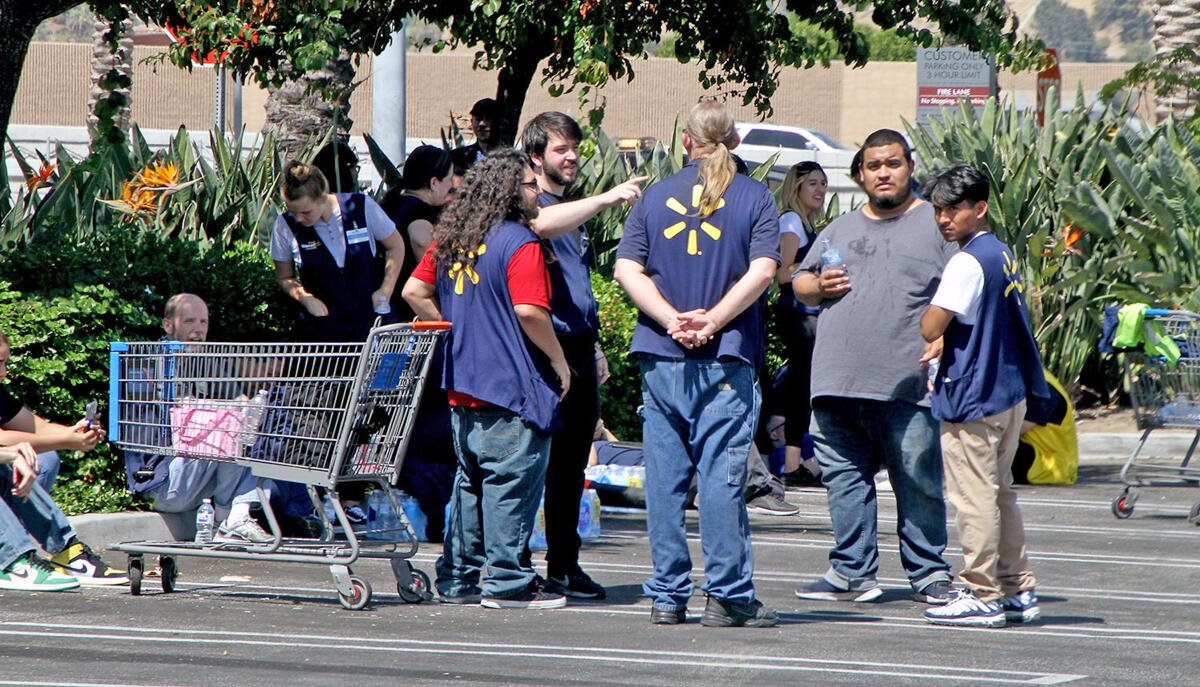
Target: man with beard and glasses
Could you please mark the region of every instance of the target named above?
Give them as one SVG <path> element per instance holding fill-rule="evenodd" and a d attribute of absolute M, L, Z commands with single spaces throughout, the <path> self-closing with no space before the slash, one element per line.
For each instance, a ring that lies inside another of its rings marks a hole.
<path fill-rule="evenodd" d="M 433 243 L 403 289 L 403 295 L 421 320 L 447 319 L 453 326 L 446 340 L 443 384 L 449 399 L 458 462 L 442 556 L 437 563 L 437 589 L 444 603 L 478 603 L 486 608 L 543 609 L 563 606 L 565 597 L 539 589 L 532 567 L 521 556 L 532 529 L 543 487 L 560 398 L 569 391 L 571 377 L 550 318 L 550 285 L 539 240 L 527 225 L 538 213 L 539 187 L 527 156 L 510 149 L 497 149 L 468 173 L 458 199 L 447 207 L 434 230 Z"/>
<path fill-rule="evenodd" d="M 551 111 L 539 114 L 527 123 L 521 135 L 521 148 L 530 156 L 540 189 L 538 215 L 530 224 L 541 240 L 551 282 L 551 316 L 556 335 L 571 371 L 570 393 L 562 400 L 560 415 L 563 424 L 553 436 L 546 481 L 545 498 L 547 589 L 573 598 L 602 599 L 607 592 L 580 568 L 578 560 L 581 542 L 577 532 L 578 515 L 593 430 L 599 418 L 599 387 L 608 377 L 608 363 L 599 344 L 598 306 L 591 288 L 590 273 L 592 255 L 584 223 L 605 209 L 636 201 L 641 195 L 640 185 L 646 177 L 633 178 L 602 194 L 563 203 L 564 192 L 578 178 L 582 132 L 576 121 L 564 113 Z"/>
<path fill-rule="evenodd" d="M 792 284 L 796 296 L 807 305 L 821 308 L 812 361 L 812 418 L 810 427 L 827 492 L 836 545 L 829 551 L 830 567 L 820 580 L 796 590 L 797 597 L 818 600 L 872 601 L 882 594 L 876 579 L 878 567 L 876 471 L 885 466 L 897 501 L 901 561 L 918 600 L 939 605 L 950 601 L 950 567 L 944 557 L 947 536 L 939 428 L 931 414 L 926 365 L 941 354 L 941 339 L 928 344 L 919 339 L 921 317 L 937 289 L 944 268 L 956 248 L 939 234 L 930 205 L 911 193 L 913 165 L 910 147 L 899 132 L 883 128 L 869 136 L 861 149 L 861 166 L 856 180 L 868 194 L 869 205 L 836 219 L 818 236 L 821 241 L 800 264 Z"/>

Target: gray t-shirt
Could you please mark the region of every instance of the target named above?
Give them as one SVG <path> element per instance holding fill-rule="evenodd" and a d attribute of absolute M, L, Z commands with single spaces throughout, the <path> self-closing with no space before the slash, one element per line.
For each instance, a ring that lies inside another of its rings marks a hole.
<path fill-rule="evenodd" d="M 852 288 L 843 298 L 823 301 L 818 321 L 812 363 L 811 398 L 827 396 L 883 400 L 901 400 L 928 405 L 927 374 L 919 362 L 925 344 L 920 334 L 919 322 L 938 286 L 943 269 L 958 245 L 946 242 L 936 227 L 931 204 L 920 201 L 904 215 L 886 220 L 871 220 L 860 210 L 840 217 L 819 234 L 817 243 L 801 263 L 798 270 L 819 273 L 826 241 L 840 250 Z"/>

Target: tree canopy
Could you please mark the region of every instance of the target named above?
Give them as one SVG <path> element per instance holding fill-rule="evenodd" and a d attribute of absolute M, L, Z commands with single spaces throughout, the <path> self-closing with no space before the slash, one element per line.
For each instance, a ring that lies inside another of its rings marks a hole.
<path fill-rule="evenodd" d="M 247 75 L 264 85 L 277 85 L 324 66 L 343 49 L 356 53 L 380 53 L 407 16 L 421 17 L 449 32 L 432 48 L 473 47 L 478 67 L 498 71 L 496 99 L 512 117 L 499 128 L 502 136 L 511 139 L 529 85 L 538 75 L 555 93 L 576 90 L 585 98 L 612 79 L 633 79 L 635 59 L 647 56 L 646 48 L 668 33 L 676 34 L 675 57 L 682 62 L 699 62 L 701 84 L 753 105 L 764 115 L 769 114 L 782 67 L 807 68 L 838 58 L 851 65 L 863 65 L 871 55 L 870 37 L 856 29 L 856 19 L 867 14 L 874 25 L 921 46 L 932 45 L 936 37 L 994 55 L 1000 67 L 1027 68 L 1039 58 L 1040 45 L 1018 35 L 1016 15 L 995 0 L 786 0 L 781 3 L 752 0 L 713 0 L 685 2 L 658 0 L 322 0 L 127 0 L 124 4 L 141 19 L 175 27 L 182 40 L 170 47 L 166 60 L 189 69 L 193 54 L 218 53 L 231 70 Z M 797 20 L 819 30 L 821 37 L 797 29 Z M 115 4 L 115 0 L 90 0 L 94 8 Z"/>
<path fill-rule="evenodd" d="M 262 84 L 280 84 L 324 64 L 342 48 L 361 53 L 381 51 L 406 15 L 417 16 L 444 28 L 449 36 L 433 45 L 435 50 L 451 47 L 474 47 L 477 67 L 498 71 L 497 99 L 511 112 L 518 113 L 531 80 L 540 75 L 555 93 L 578 89 L 586 96 L 613 79 L 633 79 L 635 61 L 666 33 L 676 34 L 675 55 L 679 61 L 701 63 L 700 83 L 739 98 L 768 115 L 781 67 L 810 67 L 839 59 L 860 66 L 871 56 L 871 36 L 856 29 L 856 18 L 867 12 L 873 24 L 917 45 L 931 45 L 937 36 L 996 56 L 1000 66 L 1029 67 L 1040 53 L 1037 44 L 1018 36 L 1016 16 L 994 0 L 885 0 L 845 3 L 834 0 L 788 0 L 782 5 L 752 0 L 692 2 L 575 0 L 288 0 L 133 0 L 133 11 L 150 20 L 172 20 L 187 28 L 184 42 L 173 47 L 168 59 L 187 68 L 192 51 L 221 53 L 233 70 L 252 75 Z M 797 20 L 823 33 L 798 30 Z M 515 122 L 510 122 L 506 134 L 515 131 Z"/>

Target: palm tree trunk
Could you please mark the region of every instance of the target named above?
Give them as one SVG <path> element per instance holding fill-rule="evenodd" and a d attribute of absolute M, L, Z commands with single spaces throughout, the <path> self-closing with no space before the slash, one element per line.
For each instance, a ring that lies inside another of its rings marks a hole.
<path fill-rule="evenodd" d="M 133 49 L 132 20 L 126 10 L 117 12 L 118 16 L 111 18 L 97 16 L 94 24 L 93 41 L 93 53 L 91 59 L 91 88 L 89 93 L 87 122 L 93 153 L 99 146 L 126 141 L 131 125 L 131 99 L 133 68 Z"/>
<path fill-rule="evenodd" d="M 320 140 L 336 124 L 338 137 L 347 137 L 353 122 L 349 115 L 351 94 L 357 85 L 354 81 L 355 71 L 350 54 L 344 51 L 336 60 L 331 61 L 326 69 L 309 74 L 299 80 L 286 83 L 282 86 L 271 90 L 266 105 L 266 122 L 262 133 L 273 135 L 281 155 L 287 158 L 295 157 L 310 141 Z"/>
<path fill-rule="evenodd" d="M 1175 50 L 1181 47 L 1188 47 L 1200 51 L 1200 0 L 1155 0 L 1153 48 L 1157 59 L 1164 60 Z M 1159 120 L 1172 116 L 1179 120 L 1189 119 L 1193 114 L 1199 94 L 1193 90 L 1181 88 L 1156 99 L 1156 115 Z M 1194 76 L 1200 73 L 1200 65 L 1193 62 L 1181 65 L 1180 69 L 1185 69 Z"/>

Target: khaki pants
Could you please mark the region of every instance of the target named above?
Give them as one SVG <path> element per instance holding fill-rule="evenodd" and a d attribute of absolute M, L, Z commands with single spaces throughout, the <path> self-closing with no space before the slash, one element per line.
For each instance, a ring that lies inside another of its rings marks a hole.
<path fill-rule="evenodd" d="M 948 500 L 957 509 L 956 521 L 965 562 L 959 579 L 980 599 L 990 601 L 1034 588 L 1037 582 L 1029 570 L 1025 549 L 1023 524 L 1012 482 L 1011 470 L 1026 409 L 1025 400 L 1009 410 L 966 423 L 941 423 L 941 440 L 945 473 L 945 489 Z"/>

